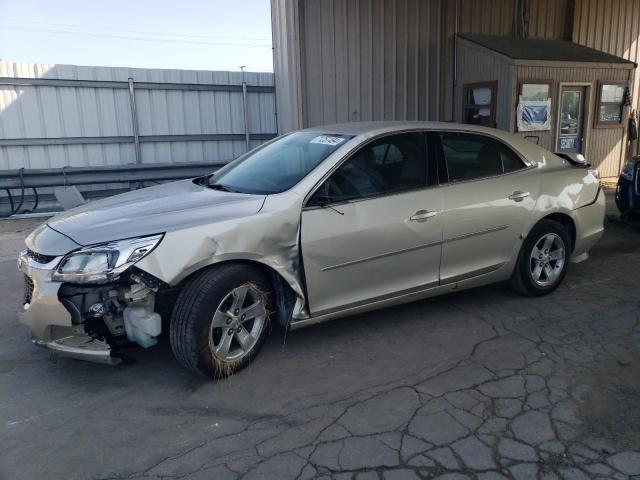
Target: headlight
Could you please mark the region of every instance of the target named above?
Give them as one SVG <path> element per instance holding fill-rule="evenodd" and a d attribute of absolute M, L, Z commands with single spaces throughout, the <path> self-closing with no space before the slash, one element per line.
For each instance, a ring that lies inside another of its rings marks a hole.
<path fill-rule="evenodd" d="M 131 266 L 151 252 L 156 245 L 161 241 L 162 235 L 152 236 L 122 240 L 83 248 L 65 256 L 56 269 L 52 280 L 77 283 L 106 283 L 115 279 Z"/>
<path fill-rule="evenodd" d="M 626 161 L 621 172 L 621 176 L 627 180 L 632 181 L 633 179 L 633 174 L 635 165 L 634 161 L 630 160 Z"/>

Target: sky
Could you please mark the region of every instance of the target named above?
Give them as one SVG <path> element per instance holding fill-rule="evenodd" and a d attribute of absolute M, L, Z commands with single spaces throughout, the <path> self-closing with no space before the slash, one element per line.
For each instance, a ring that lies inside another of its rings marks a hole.
<path fill-rule="evenodd" d="M 246 66 L 247 71 L 272 71 L 270 0 L 101 0 L 0 0 L 0 59 L 17 62 L 70 64 L 81 65 L 238 71 L 240 66 Z"/>

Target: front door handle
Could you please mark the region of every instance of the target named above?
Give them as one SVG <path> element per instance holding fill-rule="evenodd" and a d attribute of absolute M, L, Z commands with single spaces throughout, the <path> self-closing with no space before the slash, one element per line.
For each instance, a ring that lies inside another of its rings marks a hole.
<path fill-rule="evenodd" d="M 437 215 L 437 211 L 419 210 L 416 213 L 409 218 L 410 221 L 419 222 L 423 222 Z"/>
<path fill-rule="evenodd" d="M 520 202 L 524 200 L 524 198 L 529 197 L 531 193 L 527 192 L 519 191 L 515 191 L 507 198 L 516 202 Z"/>

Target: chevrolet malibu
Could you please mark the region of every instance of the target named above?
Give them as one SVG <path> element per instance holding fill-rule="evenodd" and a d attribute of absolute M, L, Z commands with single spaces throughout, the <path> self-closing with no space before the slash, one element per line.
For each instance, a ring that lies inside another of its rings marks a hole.
<path fill-rule="evenodd" d="M 562 282 L 570 262 L 583 261 L 602 234 L 605 200 L 596 171 L 572 158 L 555 155 L 519 137 L 497 130 L 461 124 L 406 123 L 355 123 L 319 127 L 288 134 L 264 144 L 208 176 L 141 189 L 91 203 L 56 216 L 30 234 L 17 263 L 24 275 L 25 293 L 21 321 L 29 327 L 36 343 L 68 357 L 117 364 L 122 347 L 133 342 L 147 348 L 154 345 L 160 335 L 167 335 L 176 358 L 185 367 L 208 377 L 224 377 L 248 365 L 260 350 L 272 323 L 293 329 L 332 319 L 508 279 L 516 290 L 531 297 L 550 293 Z"/>

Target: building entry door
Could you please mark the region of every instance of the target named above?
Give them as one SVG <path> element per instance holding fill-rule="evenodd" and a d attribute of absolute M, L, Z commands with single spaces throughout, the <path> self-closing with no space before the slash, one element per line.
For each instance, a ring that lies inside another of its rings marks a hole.
<path fill-rule="evenodd" d="M 556 151 L 563 152 L 583 153 L 584 135 L 584 129 L 586 112 L 585 103 L 587 90 L 587 86 L 562 86 L 560 90 L 559 107 L 559 119 L 557 129 Z"/>

